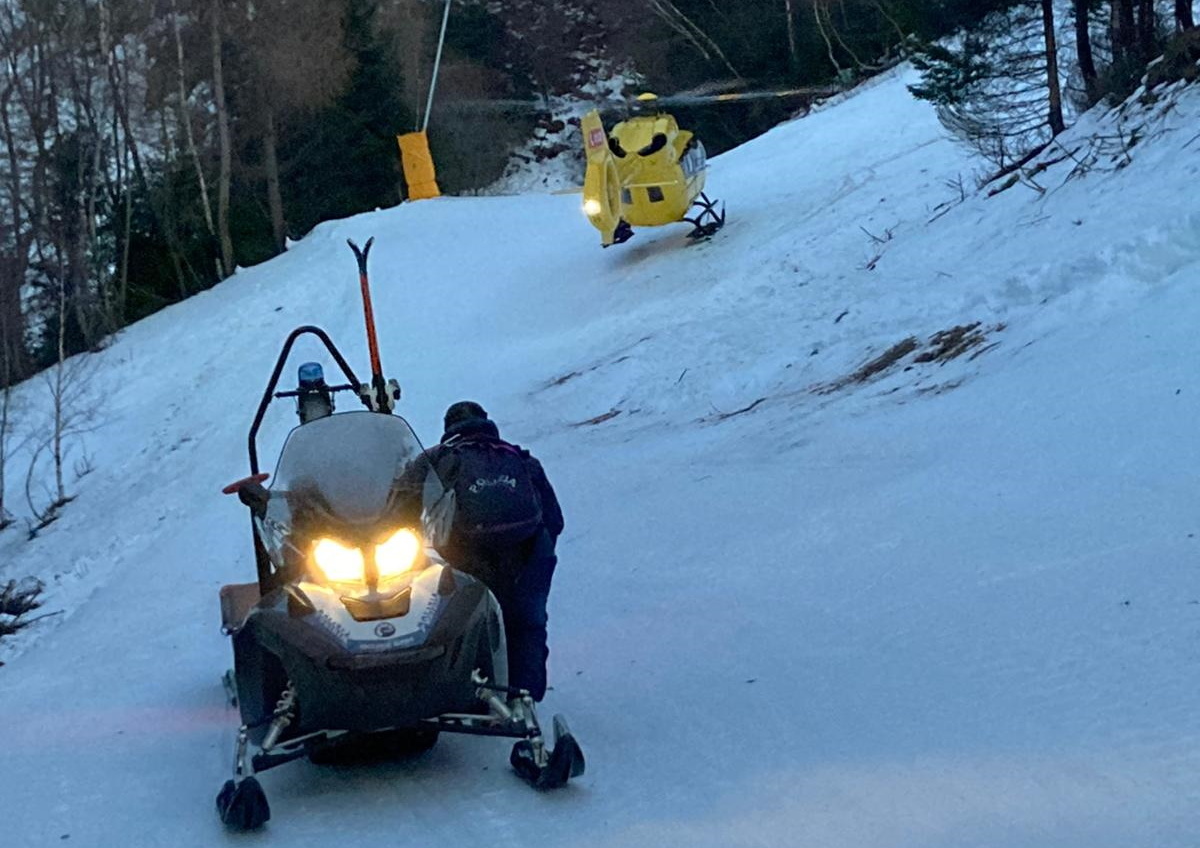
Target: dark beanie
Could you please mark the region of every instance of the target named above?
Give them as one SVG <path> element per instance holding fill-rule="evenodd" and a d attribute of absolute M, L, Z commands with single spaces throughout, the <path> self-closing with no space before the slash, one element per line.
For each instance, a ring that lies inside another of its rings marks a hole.
<path fill-rule="evenodd" d="M 467 420 L 478 419 L 488 420 L 488 415 L 481 405 L 472 401 L 462 401 L 452 404 L 447 410 L 444 417 L 444 426 L 447 430 L 453 426 Z"/>

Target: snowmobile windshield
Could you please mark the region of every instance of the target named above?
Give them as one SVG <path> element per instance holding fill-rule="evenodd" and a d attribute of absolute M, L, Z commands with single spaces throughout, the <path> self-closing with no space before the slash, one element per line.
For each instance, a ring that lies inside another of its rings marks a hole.
<path fill-rule="evenodd" d="M 268 515 L 273 521 L 297 531 L 358 533 L 369 533 L 382 524 L 398 520 L 395 486 L 417 462 L 423 462 L 423 448 L 407 422 L 398 416 L 362 411 L 330 415 L 295 428 L 286 441 L 272 481 Z"/>

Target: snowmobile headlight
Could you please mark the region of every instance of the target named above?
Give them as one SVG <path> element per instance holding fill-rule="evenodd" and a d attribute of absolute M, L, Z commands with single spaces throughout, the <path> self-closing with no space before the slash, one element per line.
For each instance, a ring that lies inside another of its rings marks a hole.
<path fill-rule="evenodd" d="M 602 211 L 602 207 L 600 201 L 594 198 L 588 198 L 583 203 L 583 210 L 585 214 L 590 217 L 597 217 Z"/>
<path fill-rule="evenodd" d="M 313 558 L 326 579 L 332 582 L 352 582 L 364 580 L 364 559 L 361 549 L 346 546 L 330 538 L 321 538 L 315 544 L 313 550 Z"/>
<path fill-rule="evenodd" d="M 408 529 L 399 529 L 384 542 L 376 546 L 375 553 L 376 564 L 380 578 L 385 579 L 399 575 L 412 568 L 422 548 L 422 543 L 416 533 Z"/>

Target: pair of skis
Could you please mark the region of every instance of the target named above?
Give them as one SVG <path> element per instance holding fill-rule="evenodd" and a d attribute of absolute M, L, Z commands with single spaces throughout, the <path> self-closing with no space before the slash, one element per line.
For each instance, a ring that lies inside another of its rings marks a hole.
<path fill-rule="evenodd" d="M 368 255 L 375 239 L 371 236 L 361 249 L 352 239 L 347 239 L 347 243 L 354 253 L 358 266 L 366 329 L 370 362 L 372 371 L 371 383 L 360 387 L 359 394 L 365 406 L 373 411 L 391 413 L 400 396 L 400 387 L 396 380 L 384 379 L 379 351 L 367 267 Z"/>

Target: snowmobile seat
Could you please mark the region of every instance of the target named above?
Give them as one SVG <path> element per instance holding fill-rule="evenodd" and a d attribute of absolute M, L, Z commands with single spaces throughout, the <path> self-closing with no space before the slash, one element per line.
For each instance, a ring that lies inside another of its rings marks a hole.
<path fill-rule="evenodd" d="M 220 601 L 223 631 L 230 633 L 239 629 L 244 622 L 251 609 L 261 598 L 258 582 L 240 584 L 228 584 L 221 587 L 220 592 Z"/>

